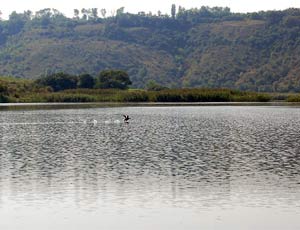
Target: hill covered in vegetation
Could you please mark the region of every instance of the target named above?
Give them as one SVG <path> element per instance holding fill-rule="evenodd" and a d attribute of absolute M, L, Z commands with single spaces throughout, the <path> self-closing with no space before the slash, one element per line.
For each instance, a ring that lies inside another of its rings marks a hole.
<path fill-rule="evenodd" d="M 135 14 L 124 13 L 124 8 L 118 9 L 115 15 L 107 17 L 105 9 L 74 9 L 74 18 L 68 18 L 56 10 L 46 9 L 33 13 L 29 11 L 20 14 L 13 12 L 8 19 L 0 21 L 0 75 L 33 79 L 59 72 L 78 75 L 85 74 L 97 75 L 101 71 L 107 69 L 122 69 L 128 73 L 133 87 L 143 88 L 153 80 L 159 84 L 170 88 L 191 87 L 231 88 L 235 89 L 268 92 L 300 92 L 300 9 L 292 9 L 244 14 L 232 13 L 229 8 L 213 7 L 202 7 L 198 9 L 186 9 L 172 5 L 171 15 L 163 15 L 159 12 L 155 14 L 142 12 Z"/>

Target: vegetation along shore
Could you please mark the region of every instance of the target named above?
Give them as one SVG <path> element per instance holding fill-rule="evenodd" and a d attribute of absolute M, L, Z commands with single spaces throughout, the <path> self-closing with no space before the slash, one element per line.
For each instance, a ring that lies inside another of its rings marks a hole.
<path fill-rule="evenodd" d="M 98 76 L 94 77 L 88 74 L 78 75 L 78 76 L 62 73 L 58 73 L 34 80 L 6 77 L 0 77 L 0 103 L 19 103 L 42 102 L 265 102 L 279 100 L 283 101 L 300 102 L 300 97 L 296 94 L 282 94 L 250 92 L 228 89 L 191 88 L 171 89 L 164 87 L 153 81 L 149 81 L 145 89 L 135 89 L 129 88 L 131 82 L 127 73 L 119 70 L 108 70 L 100 72 Z"/>

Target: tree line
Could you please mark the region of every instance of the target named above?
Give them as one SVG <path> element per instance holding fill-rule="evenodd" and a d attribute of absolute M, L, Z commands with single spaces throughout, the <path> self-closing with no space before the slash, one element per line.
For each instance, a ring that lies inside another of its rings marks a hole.
<path fill-rule="evenodd" d="M 103 23 L 109 27 L 113 24 L 123 27 L 137 26 L 154 27 L 161 26 L 173 29 L 178 29 L 182 30 L 190 28 L 194 25 L 201 23 L 250 19 L 266 20 L 270 24 L 278 23 L 282 18 L 288 15 L 295 16 L 300 16 L 300 10 L 292 8 L 284 11 L 264 11 L 252 13 L 234 13 L 227 7 L 212 7 L 204 6 L 197 8 L 186 9 L 183 7 L 172 4 L 170 11 L 170 14 L 162 14 L 160 10 L 156 13 L 140 11 L 136 14 L 126 13 L 124 7 L 123 7 L 111 12 L 109 17 L 106 9 L 90 8 L 74 9 L 74 13 L 72 18 L 67 17 L 57 9 L 46 8 L 35 12 L 28 10 L 21 13 L 14 11 L 10 14 L 8 20 L 1 20 L 1 9 L 0 12 L 0 45 L 6 42 L 8 36 L 17 34 L 25 28 L 38 27 L 47 28 L 51 26 L 58 27 L 63 27 L 67 29 L 73 29 L 76 25 L 84 23 Z M 288 23 L 293 24 L 297 24 L 299 20 L 296 18 L 290 18 Z"/>
<path fill-rule="evenodd" d="M 98 76 L 94 77 L 89 74 L 73 75 L 66 73 L 62 72 L 56 73 L 42 77 L 36 80 L 37 85 L 44 87 L 50 87 L 54 92 L 70 89 L 84 88 L 89 89 L 111 89 L 111 88 L 124 90 L 128 88 L 132 83 L 130 79 L 128 74 L 124 71 L 120 70 L 105 70 L 100 72 Z"/>
<path fill-rule="evenodd" d="M 90 8 L 74 9 L 73 17 L 71 18 L 66 17 L 63 13 L 56 9 L 47 8 L 34 12 L 28 10 L 21 13 L 14 11 L 10 14 L 8 20 L 1 20 L 1 9 L 0 12 L 0 45 L 6 42 L 6 37 L 17 34 L 25 28 L 38 27 L 48 28 L 50 26 L 54 26 L 63 27 L 71 29 L 79 23 L 103 23 L 111 27 L 112 22 L 120 26 L 138 26 L 155 27 L 163 25 L 166 27 L 174 29 L 185 29 L 190 28 L 194 25 L 201 23 L 250 19 L 268 20 L 269 24 L 274 24 L 278 22 L 284 17 L 288 15 L 299 16 L 300 12 L 299 9 L 293 9 L 293 8 L 283 11 L 264 11 L 252 13 L 234 13 L 227 7 L 212 7 L 204 6 L 197 8 L 186 9 L 183 7 L 172 4 L 170 11 L 170 14 L 162 14 L 161 10 L 156 13 L 140 11 L 136 14 L 126 13 L 124 6 L 112 12 L 111 11 L 109 17 L 106 9 Z M 297 24 L 299 20 L 294 18 L 290 18 L 289 24 L 295 23 Z"/>
<path fill-rule="evenodd" d="M 119 9 L 111 11 L 109 17 L 106 8 L 99 9 L 97 8 L 90 8 L 74 9 L 72 18 L 67 17 L 57 9 L 47 8 L 34 12 L 27 10 L 22 13 L 18 13 L 14 11 L 10 14 L 8 20 L 1 20 L 1 9 L 0 12 L 0 33 L 5 32 L 9 34 L 13 34 L 18 33 L 29 21 L 34 25 L 39 25 L 46 26 L 52 23 L 68 23 L 72 26 L 72 22 L 81 21 L 93 21 L 102 22 L 114 20 L 121 20 L 130 17 L 136 20 L 136 16 L 142 18 L 152 19 L 172 19 L 178 21 L 192 24 L 215 20 L 240 20 L 246 18 L 264 19 L 269 18 L 273 21 L 285 14 L 284 11 L 276 12 L 278 11 L 272 11 L 244 14 L 231 12 L 230 8 L 226 7 L 212 7 L 204 6 L 197 8 L 186 9 L 184 7 L 173 4 L 171 5 L 170 14 L 163 14 L 160 10 L 156 13 L 140 11 L 136 14 L 126 13 L 124 7 L 120 7 Z"/>

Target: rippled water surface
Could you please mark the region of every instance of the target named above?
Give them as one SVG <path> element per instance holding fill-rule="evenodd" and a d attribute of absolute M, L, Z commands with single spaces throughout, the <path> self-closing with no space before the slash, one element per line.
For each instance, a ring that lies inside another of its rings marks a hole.
<path fill-rule="evenodd" d="M 173 229 L 300 229 L 300 108 L 278 107 L 218 106 L 200 107 L 134 107 L 15 111 L 0 111 L 0 229 L 38 230 L 43 229 L 131 229 Z M 129 114 L 132 118 L 129 124 L 122 123 L 122 113 Z"/>

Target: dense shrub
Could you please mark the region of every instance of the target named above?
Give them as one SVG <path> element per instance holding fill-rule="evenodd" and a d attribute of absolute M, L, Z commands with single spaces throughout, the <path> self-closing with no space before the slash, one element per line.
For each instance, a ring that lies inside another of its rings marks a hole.
<path fill-rule="evenodd" d="M 119 98 L 121 102 L 145 102 L 149 101 L 149 96 L 146 92 L 142 91 L 134 91 L 130 92 L 124 92 L 119 95 Z"/>
<path fill-rule="evenodd" d="M 0 103 L 5 103 L 9 102 L 9 98 L 7 96 L 0 94 Z"/>
<path fill-rule="evenodd" d="M 300 94 L 296 95 L 292 95 L 287 98 L 287 101 L 290 102 L 300 102 Z"/>
<path fill-rule="evenodd" d="M 49 86 L 55 91 L 59 91 L 67 89 L 73 89 L 77 87 L 77 77 L 61 72 L 44 77 L 42 77 L 36 80 L 36 83 L 40 85 L 45 87 Z"/>
<path fill-rule="evenodd" d="M 58 93 L 55 93 L 47 95 L 44 97 L 45 101 L 50 102 L 95 102 L 96 100 L 96 99 L 93 95 L 77 94 L 70 94 Z"/>

